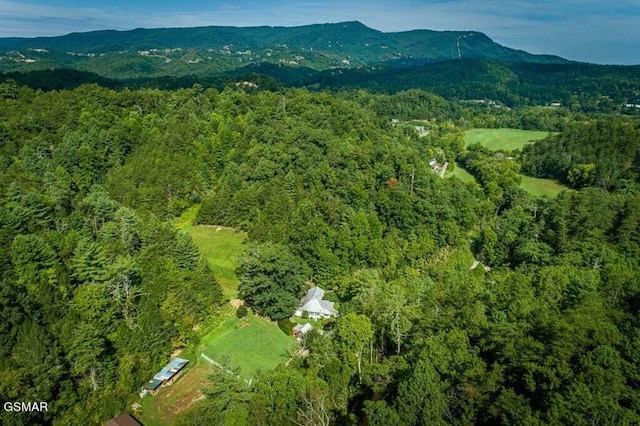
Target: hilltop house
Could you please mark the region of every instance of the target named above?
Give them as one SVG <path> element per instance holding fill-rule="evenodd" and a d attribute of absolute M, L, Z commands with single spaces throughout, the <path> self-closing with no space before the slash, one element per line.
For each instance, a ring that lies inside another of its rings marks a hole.
<path fill-rule="evenodd" d="M 307 312 L 309 317 L 315 319 L 335 317 L 339 314 L 334 308 L 334 303 L 323 299 L 325 291 L 319 287 L 313 286 L 301 300 L 298 308 L 295 312 L 295 316 L 302 317 L 305 311 Z"/>

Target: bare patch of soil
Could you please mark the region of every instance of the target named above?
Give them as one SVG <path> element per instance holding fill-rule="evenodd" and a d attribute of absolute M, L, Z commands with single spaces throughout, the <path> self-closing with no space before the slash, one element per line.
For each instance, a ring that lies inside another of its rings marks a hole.
<path fill-rule="evenodd" d="M 236 309 L 237 309 L 241 306 L 244 305 L 244 301 L 240 299 L 231 299 L 229 303 Z"/>

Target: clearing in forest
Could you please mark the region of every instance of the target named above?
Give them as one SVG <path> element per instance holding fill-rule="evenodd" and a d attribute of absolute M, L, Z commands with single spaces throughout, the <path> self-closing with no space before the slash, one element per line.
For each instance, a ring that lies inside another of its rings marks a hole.
<path fill-rule="evenodd" d="M 536 196 L 548 196 L 552 198 L 554 197 L 563 190 L 572 191 L 571 189 L 553 180 L 547 179 L 537 178 L 526 176 L 521 174 L 522 182 L 521 180 L 520 188 L 521 188 L 530 194 Z M 446 178 L 454 177 L 454 176 L 459 178 L 465 182 L 476 182 L 475 178 L 457 163 L 456 162 L 454 171 L 446 174 Z"/>
<path fill-rule="evenodd" d="M 475 182 L 475 180 L 474 176 L 469 173 L 464 169 L 457 163 L 455 163 L 455 167 L 452 172 L 447 173 L 445 177 L 457 177 L 464 182 Z"/>
<path fill-rule="evenodd" d="M 520 186 L 522 189 L 535 196 L 545 196 L 554 197 L 563 190 L 572 191 L 571 189 L 553 180 L 548 179 L 538 178 L 521 175 L 522 180 Z"/>
<path fill-rule="evenodd" d="M 504 150 L 511 151 L 516 149 L 520 149 L 524 146 L 538 140 L 545 139 L 551 132 L 503 128 L 498 129 L 478 128 L 466 130 L 464 139 L 466 147 L 472 144 L 479 143 L 491 150 Z"/>
<path fill-rule="evenodd" d="M 181 216 L 174 221 L 174 225 L 180 229 L 190 234 L 194 242 L 202 254 L 207 260 L 215 276 L 222 288 L 225 297 L 232 299 L 237 298 L 238 279 L 235 273 L 240 258 L 244 250 L 244 243 L 247 238 L 247 233 L 224 227 L 208 225 L 192 225 L 199 206 L 195 206 L 188 210 Z"/>
<path fill-rule="evenodd" d="M 155 396 L 148 395 L 141 401 L 142 409 L 140 413 L 136 414 L 145 425 L 163 426 L 168 425 L 172 425 L 177 416 L 193 407 L 200 399 L 205 398 L 202 389 L 208 385 L 208 375 L 213 371 L 213 367 L 205 363 L 199 362 L 198 365 L 185 372 L 175 383 L 170 386 L 161 388 L 160 392 Z M 198 360 L 189 360 L 193 362 Z"/>
<path fill-rule="evenodd" d="M 259 369 L 270 370 L 287 360 L 298 345 L 292 337 L 287 335 L 274 323 L 268 320 L 249 313 L 245 318 L 239 319 L 234 316 L 229 318 L 201 340 L 201 346 L 198 350 L 215 361 L 233 370 L 238 369 L 238 374 L 245 379 L 251 379 Z"/>

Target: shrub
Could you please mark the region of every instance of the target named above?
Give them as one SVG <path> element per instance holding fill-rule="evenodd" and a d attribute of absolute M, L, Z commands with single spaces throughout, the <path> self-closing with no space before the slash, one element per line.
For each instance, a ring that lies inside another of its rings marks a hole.
<path fill-rule="evenodd" d="M 293 324 L 290 319 L 286 318 L 277 322 L 278 326 L 286 335 L 290 335 L 292 334 L 292 330 L 294 326 L 294 322 Z"/>
<path fill-rule="evenodd" d="M 241 318 L 239 319 L 246 317 L 248 313 L 248 310 L 246 306 L 242 305 L 237 308 L 236 313 L 237 318 Z"/>

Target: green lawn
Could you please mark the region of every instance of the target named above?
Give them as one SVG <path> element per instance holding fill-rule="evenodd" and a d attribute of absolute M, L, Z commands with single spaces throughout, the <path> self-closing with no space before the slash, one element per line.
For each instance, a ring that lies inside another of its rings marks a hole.
<path fill-rule="evenodd" d="M 273 323 L 250 313 L 245 319 L 239 320 L 230 309 L 228 317 L 217 327 L 203 337 L 198 345 L 180 355 L 190 360 L 189 368 L 170 387 L 164 387 L 154 396 L 148 395 L 141 401 L 142 409 L 136 415 L 147 426 L 168 426 L 173 425 L 177 416 L 191 408 L 203 397 L 202 391 L 210 383 L 208 377 L 211 372 L 218 367 L 212 365 L 200 356 L 202 352 L 215 361 L 233 369 L 238 369 L 242 379 L 251 379 L 259 369 L 271 369 L 288 360 L 292 352 L 300 346 L 292 337 L 286 335 Z"/>
<path fill-rule="evenodd" d="M 455 162 L 455 167 L 453 171 L 451 172 L 447 172 L 446 176 L 447 178 L 456 176 L 464 182 L 475 182 L 475 178 L 458 164 L 456 163 Z"/>
<path fill-rule="evenodd" d="M 219 363 L 228 363 L 231 368 L 239 368 L 239 375 L 244 378 L 252 378 L 258 369 L 272 369 L 287 360 L 297 344 L 293 338 L 284 334 L 275 324 L 265 319 L 250 314 L 244 319 L 239 319 L 234 316 L 229 318 L 218 327 L 202 339 L 200 350 L 215 361 Z"/>
<path fill-rule="evenodd" d="M 567 190 L 571 191 L 571 189 L 555 181 L 548 179 L 536 178 L 523 175 L 520 175 L 522 179 L 520 186 L 522 189 L 535 196 L 545 196 L 554 197 L 563 190 Z M 475 182 L 475 178 L 456 163 L 456 167 L 453 172 L 447 173 L 447 177 L 457 176 L 462 180 L 466 182 Z"/>
<path fill-rule="evenodd" d="M 536 196 L 545 196 L 554 197 L 563 190 L 572 190 L 555 181 L 548 179 L 537 178 L 521 175 L 522 179 L 520 187 L 529 193 Z"/>
<path fill-rule="evenodd" d="M 491 150 L 512 150 L 519 149 L 533 141 L 546 138 L 551 133 L 543 131 L 533 131 L 517 129 L 509 129 L 505 128 L 499 129 L 476 128 L 465 131 L 465 146 L 475 143 L 479 143 Z"/>
<path fill-rule="evenodd" d="M 240 258 L 244 250 L 244 243 L 247 238 L 246 233 L 233 230 L 235 229 L 206 225 L 192 225 L 198 206 L 188 210 L 181 216 L 174 221 L 174 225 L 180 229 L 190 234 L 200 251 L 209 263 L 216 278 L 222 287 L 225 296 L 232 299 L 237 297 L 238 279 L 235 273 Z"/>

